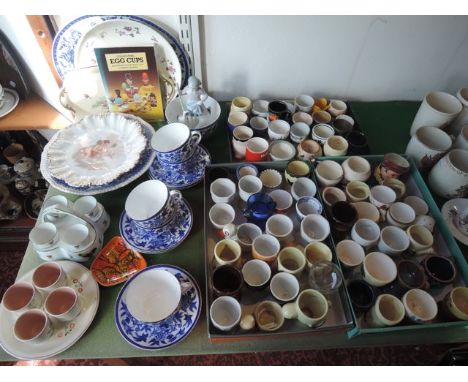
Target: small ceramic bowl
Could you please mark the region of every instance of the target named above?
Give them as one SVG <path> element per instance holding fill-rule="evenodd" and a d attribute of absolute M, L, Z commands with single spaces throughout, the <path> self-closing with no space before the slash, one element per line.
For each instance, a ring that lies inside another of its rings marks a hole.
<path fill-rule="evenodd" d="M 282 175 L 277 170 L 271 169 L 266 169 L 261 172 L 259 177 L 266 191 L 275 189 L 279 187 L 281 185 L 282 181 Z"/>
<path fill-rule="evenodd" d="M 272 142 L 269 148 L 269 152 L 270 156 L 273 161 L 278 161 L 289 160 L 293 159 L 296 154 L 296 149 L 293 144 L 287 141 L 283 140 L 277 140 Z"/>

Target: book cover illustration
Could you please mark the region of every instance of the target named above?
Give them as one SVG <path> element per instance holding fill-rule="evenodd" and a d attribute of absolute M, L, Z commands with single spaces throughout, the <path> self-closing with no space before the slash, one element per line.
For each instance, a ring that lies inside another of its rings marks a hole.
<path fill-rule="evenodd" d="M 154 46 L 144 46 L 142 47 L 119 47 L 95 48 L 95 53 L 110 111 L 116 112 L 129 113 L 140 117 L 149 122 L 156 122 L 164 120 L 164 110 L 156 61 L 156 50 Z"/>

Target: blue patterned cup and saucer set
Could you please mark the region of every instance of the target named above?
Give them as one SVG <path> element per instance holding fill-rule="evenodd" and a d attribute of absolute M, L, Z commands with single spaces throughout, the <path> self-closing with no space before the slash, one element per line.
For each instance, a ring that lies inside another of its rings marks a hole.
<path fill-rule="evenodd" d="M 149 169 L 149 177 L 154 180 L 159 180 L 163 182 L 171 189 L 185 189 L 193 186 L 202 181 L 205 173 L 205 167 L 211 163 L 211 158 L 209 152 L 203 146 L 199 145 L 202 136 L 200 132 L 196 131 L 191 131 L 188 126 L 182 123 L 172 123 L 162 127 L 154 133 L 151 143 L 152 147 L 156 152 L 156 157 Z"/>
<path fill-rule="evenodd" d="M 190 206 L 178 190 L 170 191 L 164 183 L 159 180 L 149 180 L 140 184 L 131 191 L 125 202 L 125 209 L 120 218 L 119 226 L 121 235 L 129 245 L 139 252 L 146 254 L 153 254 L 162 253 L 174 249 L 186 239 L 192 227 L 193 221 L 193 214 Z"/>
<path fill-rule="evenodd" d="M 118 330 L 124 339 L 131 345 L 144 350 L 157 350 L 169 347 L 178 343 L 188 336 L 197 323 L 201 313 L 202 298 L 200 290 L 194 278 L 186 271 L 178 267 L 170 265 L 153 265 L 137 273 L 125 283 L 118 295 L 115 306 L 115 320 Z"/>

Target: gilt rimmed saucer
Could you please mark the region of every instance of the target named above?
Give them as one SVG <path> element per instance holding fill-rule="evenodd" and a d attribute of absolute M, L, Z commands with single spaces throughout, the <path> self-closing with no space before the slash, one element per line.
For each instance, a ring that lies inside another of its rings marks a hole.
<path fill-rule="evenodd" d="M 202 146 L 198 146 L 192 157 L 188 160 L 189 164 L 185 163 L 168 164 L 160 162 L 156 156 L 150 167 L 148 172 L 150 179 L 163 181 L 169 189 L 184 189 L 192 187 L 202 181 L 205 173 L 205 169 L 211 162 L 211 157 L 207 149 Z"/>
<path fill-rule="evenodd" d="M 201 307 L 202 303 L 200 290 L 198 285 L 194 278 L 186 271 L 178 267 L 171 265 L 154 265 L 141 271 L 126 282 L 120 291 L 115 304 L 115 322 L 119 332 L 128 343 L 135 347 L 146 350 L 156 350 L 163 349 L 178 343 L 188 336 L 197 323 L 201 313 Z M 126 298 L 129 285 L 140 275 L 145 272 L 150 272 L 155 269 L 161 269 L 171 273 L 182 283 L 190 283 L 191 287 L 182 295 L 179 309 L 168 318 L 157 323 L 142 322 L 133 317 L 128 310 Z"/>
<path fill-rule="evenodd" d="M 129 245 L 136 250 L 142 253 L 149 254 L 155 254 L 167 252 L 175 248 L 179 245 L 186 239 L 190 232 L 193 224 L 193 216 L 191 208 L 187 201 L 182 198 L 176 201 L 174 218 L 168 223 L 161 227 L 153 229 L 144 229 L 139 226 L 127 215 L 124 210 L 121 216 L 119 224 L 120 234 Z"/>
<path fill-rule="evenodd" d="M 460 223 L 457 219 L 461 218 L 465 218 L 468 214 L 468 198 L 456 198 L 448 201 L 442 206 L 441 212 L 446 223 L 450 231 L 455 238 L 464 244 L 468 246 L 468 234 L 466 234 L 462 228 L 465 228 L 465 226 L 461 227 Z M 455 216 L 452 212 L 455 206 L 460 216 Z"/>

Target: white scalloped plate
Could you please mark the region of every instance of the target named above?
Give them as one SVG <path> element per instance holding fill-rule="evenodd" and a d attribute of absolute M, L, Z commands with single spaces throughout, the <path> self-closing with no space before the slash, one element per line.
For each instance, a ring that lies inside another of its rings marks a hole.
<path fill-rule="evenodd" d="M 65 182 L 70 185 L 78 187 L 93 185 L 101 185 L 106 184 L 114 180 L 124 173 L 130 171 L 139 161 L 140 155 L 146 146 L 147 141 L 141 130 L 141 125 L 136 121 L 129 119 L 118 113 L 103 114 L 87 116 L 57 133 L 48 143 L 47 154 L 45 158 L 47 170 L 50 175 Z"/>

